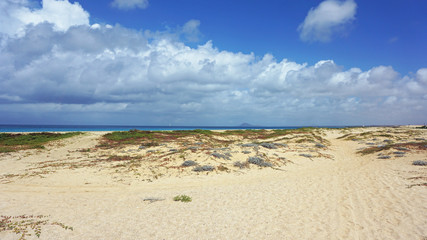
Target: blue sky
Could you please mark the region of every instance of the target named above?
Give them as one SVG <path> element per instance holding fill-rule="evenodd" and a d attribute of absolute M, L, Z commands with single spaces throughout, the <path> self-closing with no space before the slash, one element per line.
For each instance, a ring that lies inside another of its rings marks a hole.
<path fill-rule="evenodd" d="M 111 8 L 108 1 L 103 5 L 96 1 L 80 1 L 83 7 L 91 13 L 92 22 L 99 21 L 113 25 L 117 23 L 129 28 L 144 30 L 164 30 L 182 25 L 191 19 L 197 19 L 201 23 L 199 29 L 201 33 L 199 41 L 195 43 L 186 43 L 192 46 L 211 40 L 220 49 L 236 52 L 254 53 L 260 57 L 269 52 L 279 59 L 285 58 L 295 61 L 313 64 L 320 60 L 333 58 L 336 63 L 348 68 L 356 66 L 366 70 L 378 65 L 391 65 L 395 69 L 403 74 L 416 71 L 427 63 L 427 44 L 423 44 L 427 38 L 427 2 L 418 0 L 405 1 L 401 0 L 387 1 L 383 0 L 371 1 L 356 1 L 357 7 L 354 21 L 346 26 L 342 37 L 336 37 L 327 44 L 315 42 L 308 44 L 300 40 L 297 28 L 305 18 L 309 10 L 319 5 L 320 1 L 277 0 L 273 1 L 240 0 L 232 1 L 201 1 L 197 0 L 175 1 L 160 0 L 149 2 L 148 8 L 122 11 L 116 8 Z"/>
<path fill-rule="evenodd" d="M 4 0 L 0 6 L 0 124 L 120 124 L 153 125 L 235 125 L 245 122 L 260 125 L 352 125 L 375 124 L 425 124 L 427 113 L 427 2 L 422 0 L 396 1 L 329 0 L 321 1 L 238 0 L 234 1 L 185 0 L 181 1 L 159 0 L 58 1 Z"/>

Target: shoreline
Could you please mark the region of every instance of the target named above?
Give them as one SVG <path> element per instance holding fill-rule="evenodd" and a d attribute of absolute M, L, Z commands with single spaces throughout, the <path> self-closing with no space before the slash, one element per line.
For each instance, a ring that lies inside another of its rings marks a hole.
<path fill-rule="evenodd" d="M 291 130 L 308 128 L 321 129 L 334 129 L 338 130 L 343 129 L 366 128 L 411 128 L 415 129 L 425 127 L 425 125 L 386 125 L 354 126 L 304 126 L 274 127 L 259 127 L 261 128 L 253 127 L 248 128 L 246 127 L 181 127 L 184 129 L 162 129 L 158 130 L 153 127 L 153 130 L 140 129 L 136 129 L 108 130 L 68 130 L 64 131 L 59 130 L 43 131 L 3 131 L 0 124 L 0 133 L 16 134 L 37 133 L 45 133 L 43 132 L 52 133 L 58 133 L 81 132 L 102 132 L 107 133 L 111 132 L 126 131 L 134 130 L 156 132 L 180 131 L 205 130 L 214 131 L 212 132 L 235 130 Z M 43 126 L 50 126 L 48 125 L 34 125 L 43 128 Z M 79 125 L 75 125 L 75 127 L 79 127 Z M 8 125 L 2 125 L 4 126 L 10 126 Z M 151 128 L 150 126 L 145 128 Z M 180 126 L 176 128 L 181 128 Z"/>

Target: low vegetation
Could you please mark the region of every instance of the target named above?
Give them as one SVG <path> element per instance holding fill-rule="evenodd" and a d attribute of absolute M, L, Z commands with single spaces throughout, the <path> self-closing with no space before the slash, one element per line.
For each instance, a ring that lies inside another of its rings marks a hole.
<path fill-rule="evenodd" d="M 193 199 L 189 196 L 185 195 L 178 195 L 174 197 L 173 200 L 176 201 L 187 202 L 191 202 L 192 200 Z"/>
<path fill-rule="evenodd" d="M 0 175 L 0 183 L 10 183 L 20 178 L 35 177 L 43 178 L 47 175 L 63 169 L 78 169 L 88 167 L 110 172 L 114 181 L 127 181 L 128 177 L 136 178 L 142 181 L 152 181 L 164 176 L 178 176 L 182 174 L 209 174 L 224 171 L 230 172 L 253 167 L 279 167 L 291 161 L 285 159 L 284 154 L 294 154 L 307 151 L 316 152 L 316 157 L 328 157 L 318 152 L 327 149 L 330 144 L 324 137 L 324 130 L 317 128 L 302 128 L 301 129 L 245 130 L 212 131 L 208 130 L 162 131 L 144 131 L 136 130 L 112 132 L 102 136 L 95 147 L 77 149 L 66 154 L 67 158 L 55 159 L 48 159 L 33 164 L 23 172 Z M 53 139 L 71 136 L 70 134 L 44 134 L 38 134 L 39 146 L 41 136 L 48 135 Z M 241 159 L 246 158 L 242 162 L 236 161 Z M 27 143 L 27 147 L 32 145 Z M 35 134 L 26 134 L 30 136 Z"/>
<path fill-rule="evenodd" d="M 42 232 L 42 226 L 49 225 L 56 225 L 61 227 L 66 230 L 69 230 L 73 231 L 73 227 L 67 226 L 62 223 L 58 222 L 51 222 L 48 218 L 48 216 L 40 215 L 31 215 L 9 216 L 3 216 L 2 214 L 0 221 L 0 232 L 12 232 L 20 236 L 19 240 L 23 240 L 33 235 L 33 234 L 39 238 Z"/>
<path fill-rule="evenodd" d="M 401 143 L 391 144 L 366 148 L 362 150 L 361 150 L 357 152 L 363 155 L 375 153 L 385 150 L 388 150 L 393 148 L 396 149 L 408 149 L 427 150 L 427 141 L 422 141 L 424 142 L 417 142 Z"/>
<path fill-rule="evenodd" d="M 417 161 L 413 161 L 412 165 L 421 166 L 427 166 L 427 161 L 419 160 L 415 160 Z"/>
<path fill-rule="evenodd" d="M 328 143 L 321 136 L 319 128 L 300 128 L 298 129 L 283 129 L 267 130 L 263 129 L 259 130 L 230 130 L 219 132 L 199 129 L 191 130 L 161 131 L 144 131 L 138 130 L 120 131 L 109 133 L 103 136 L 103 141 L 97 146 L 104 149 L 117 147 L 125 145 L 138 145 L 145 147 L 157 146 L 163 143 L 168 142 L 186 143 L 189 137 L 192 137 L 211 147 L 216 146 L 226 146 L 233 143 L 234 141 L 225 139 L 228 137 L 236 137 L 241 139 L 256 140 L 261 140 L 282 137 L 292 134 L 302 135 L 303 139 L 304 142 L 316 142 Z M 273 146 L 273 143 L 268 143 L 268 146 Z"/>
<path fill-rule="evenodd" d="M 59 133 L 53 133 L 43 132 L 41 133 L 15 134 L 7 133 L 0 133 L 0 152 L 12 152 L 20 150 L 29 149 L 45 149 L 44 144 L 53 141 L 62 139 L 67 138 L 81 134 L 81 132 Z"/>

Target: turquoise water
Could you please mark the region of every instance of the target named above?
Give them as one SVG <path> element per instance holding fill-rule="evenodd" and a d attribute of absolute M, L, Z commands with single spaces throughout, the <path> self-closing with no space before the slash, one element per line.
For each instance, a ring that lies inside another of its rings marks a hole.
<path fill-rule="evenodd" d="M 59 132 L 82 131 L 127 131 L 133 129 L 152 131 L 171 130 L 192 130 L 196 129 L 215 130 L 221 130 L 244 129 L 295 129 L 300 128 L 305 126 L 293 127 L 287 126 L 279 127 L 275 127 L 253 126 L 249 127 L 229 126 L 137 126 L 99 125 L 0 125 L 0 132 Z M 327 126 L 327 128 L 338 128 L 338 126 Z"/>

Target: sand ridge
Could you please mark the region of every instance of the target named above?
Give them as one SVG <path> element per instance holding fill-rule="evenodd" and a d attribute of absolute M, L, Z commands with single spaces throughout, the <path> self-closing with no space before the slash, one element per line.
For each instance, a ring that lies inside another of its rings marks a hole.
<path fill-rule="evenodd" d="M 383 144 L 385 140 L 392 140 L 396 143 L 422 141 L 427 137 L 426 130 L 416 130 L 412 127 L 396 128 L 359 128 L 343 130 L 322 130 L 320 134 L 324 140 L 325 148 L 315 148 L 319 142 L 301 141 L 279 138 L 271 140 L 288 145 L 277 149 L 259 148 L 257 153 L 251 148 L 251 154 L 241 154 L 248 149 L 235 144 L 220 153 L 231 152 L 232 160 L 217 159 L 211 156 L 212 150 L 189 151 L 185 158 L 216 166 L 225 165 L 229 171 L 193 172 L 190 168 L 179 172 L 172 166 L 179 166 L 183 160 L 178 154 L 169 155 L 171 170 L 166 170 L 153 163 L 142 164 L 131 171 L 115 171 L 114 164 L 88 165 L 73 168 L 71 163 L 101 159 L 106 152 L 117 155 L 146 155 L 148 151 L 156 149 L 148 159 L 154 160 L 180 145 L 172 143 L 137 152 L 138 146 L 129 146 L 114 150 L 84 151 L 96 147 L 104 133 L 91 132 L 53 144 L 46 150 L 34 150 L 0 155 L 0 162 L 0 212 L 2 216 L 37 215 L 46 215 L 51 222 L 57 221 L 73 227 L 72 231 L 53 225 L 43 225 L 40 239 L 426 239 L 427 207 L 425 203 L 427 199 L 427 167 L 411 165 L 414 160 L 427 160 L 426 150 L 409 147 L 402 156 L 397 157 L 396 149 L 388 149 L 370 154 L 362 155 L 358 151 Z M 263 168 L 250 164 L 250 168 L 241 169 L 233 166 L 233 162 L 242 161 L 260 152 L 275 164 L 273 168 Z M 191 196 L 193 202 L 187 203 L 176 202 L 171 199 L 180 194 Z M 4 230 L 0 235 L 0 239 L 18 239 L 20 235 Z M 156 178 L 143 168 L 150 168 L 163 174 Z M 60 164 L 37 169 L 47 161 Z M 148 198 L 162 199 L 154 202 L 143 201 Z M 26 239 L 38 239 L 34 234 Z M 250 142 L 243 139 L 239 144 Z M 390 158 L 378 159 L 382 155 Z M 310 154 L 310 158 L 300 154 Z"/>

